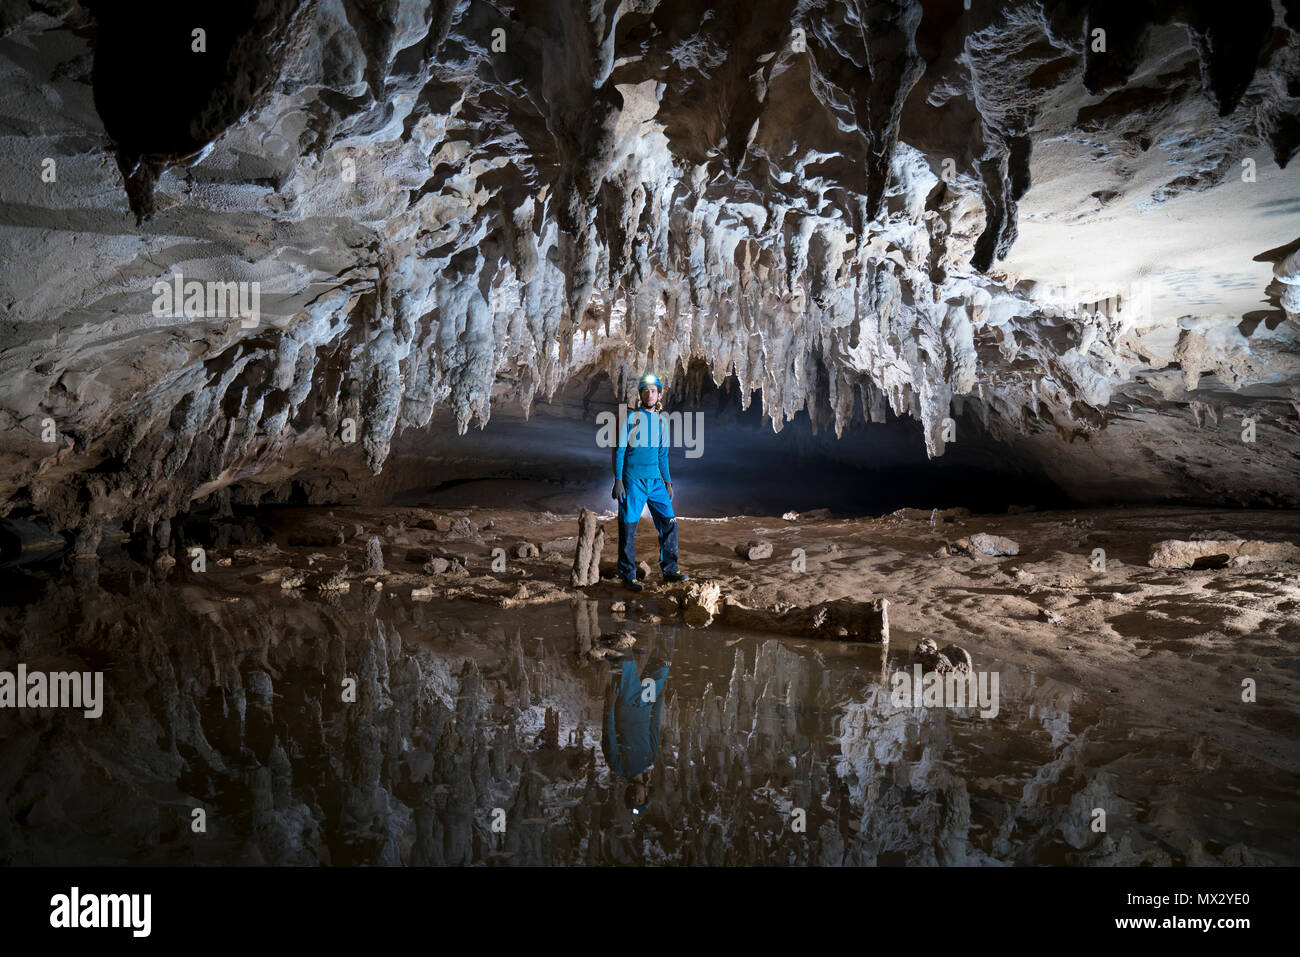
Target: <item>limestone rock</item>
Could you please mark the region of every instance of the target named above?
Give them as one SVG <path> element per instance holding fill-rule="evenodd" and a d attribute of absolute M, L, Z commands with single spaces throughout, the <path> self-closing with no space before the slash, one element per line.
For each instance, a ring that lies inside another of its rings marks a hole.
<path fill-rule="evenodd" d="M 589 509 L 583 508 L 579 516 L 579 531 L 571 577 L 572 584 L 576 587 L 582 587 L 598 584 L 600 580 L 600 559 L 604 544 L 604 531 L 597 518 L 596 514 Z"/>
<path fill-rule="evenodd" d="M 679 594 L 685 622 L 692 627 L 699 628 L 708 626 L 721 613 L 722 601 L 720 582 L 712 581 L 690 581 Z"/>
<path fill-rule="evenodd" d="M 371 536 L 367 541 L 363 563 L 362 574 L 376 574 L 384 571 L 384 562 L 382 548 L 380 540 L 377 536 Z"/>

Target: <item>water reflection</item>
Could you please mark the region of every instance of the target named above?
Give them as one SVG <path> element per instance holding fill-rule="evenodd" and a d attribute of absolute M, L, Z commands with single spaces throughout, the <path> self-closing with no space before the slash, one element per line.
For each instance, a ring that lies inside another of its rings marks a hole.
<path fill-rule="evenodd" d="M 643 668 L 638 666 L 637 655 L 625 655 L 610 682 L 604 710 L 605 716 L 602 748 L 606 763 L 613 774 L 627 781 L 624 796 L 625 806 L 637 815 L 644 812 L 649 801 L 650 783 L 646 772 L 658 759 L 664 696 L 677 629 L 673 627 L 665 639 L 662 628 L 656 628 L 654 648 Z"/>
<path fill-rule="evenodd" d="M 486 605 L 413 603 L 369 590 L 323 600 L 249 582 L 215 584 L 128 565 L 73 577 L 10 579 L 0 631 L 0 669 L 104 670 L 104 716 L 55 709 L 0 710 L 0 861 L 6 864 L 682 864 L 1297 863 L 1296 777 L 1199 739 L 1146 727 L 1067 686 L 1004 666 L 999 716 L 983 721 L 976 711 L 895 707 L 885 677 L 897 664 L 876 648 L 612 620 L 591 602 L 509 611 Z M 619 659 L 588 654 L 621 625 L 638 639 Z M 1092 828 L 1096 808 L 1106 810 L 1107 831 Z"/>

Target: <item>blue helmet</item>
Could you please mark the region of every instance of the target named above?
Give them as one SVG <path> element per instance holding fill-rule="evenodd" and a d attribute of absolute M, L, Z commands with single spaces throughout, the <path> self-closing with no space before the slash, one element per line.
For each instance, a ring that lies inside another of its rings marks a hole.
<path fill-rule="evenodd" d="M 659 389 L 661 393 L 663 390 L 663 386 L 661 381 L 657 375 L 648 371 L 639 379 L 638 392 L 652 385 Z"/>

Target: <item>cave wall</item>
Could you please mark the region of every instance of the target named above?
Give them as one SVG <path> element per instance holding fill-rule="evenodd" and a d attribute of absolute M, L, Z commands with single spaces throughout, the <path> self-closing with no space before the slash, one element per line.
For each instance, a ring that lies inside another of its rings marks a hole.
<path fill-rule="evenodd" d="M 398 439 L 447 421 L 461 435 L 506 407 L 523 416 L 567 384 L 610 380 L 617 395 L 647 366 L 686 393 L 692 363 L 704 362 L 715 385 L 731 375 L 775 431 L 802 414 L 812 429 L 841 435 L 858 407 L 868 422 L 912 416 L 928 457 L 944 455 L 943 419 L 973 415 L 989 437 L 1030 458 L 1077 498 L 1297 504 L 1300 451 L 1295 150 L 1300 142 L 1300 16 L 1292 2 L 1100 4 L 809 0 L 711 4 L 680 0 L 362 3 L 358 0 L 134 5 L 18 0 L 0 13 L 0 138 L 7 161 L 0 177 L 0 513 L 36 513 L 91 540 L 108 517 L 151 523 L 240 482 L 287 489 L 297 472 L 329 466 L 356 485 L 382 475 Z M 185 280 L 257 284 L 257 316 L 203 307 L 168 315 L 159 298 L 177 273 Z M 1248 417 L 1257 441 L 1240 441 Z"/>

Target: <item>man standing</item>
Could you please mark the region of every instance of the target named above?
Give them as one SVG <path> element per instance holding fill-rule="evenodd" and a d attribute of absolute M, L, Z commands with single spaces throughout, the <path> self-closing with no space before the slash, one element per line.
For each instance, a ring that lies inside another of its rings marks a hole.
<path fill-rule="evenodd" d="M 633 591 L 642 591 L 644 586 L 638 581 L 635 554 L 635 533 L 643 510 L 647 504 L 659 535 L 660 552 L 659 565 L 666 581 L 679 582 L 688 580 L 688 576 L 678 571 L 677 528 L 671 504 L 672 486 L 668 463 L 670 437 L 661 413 L 662 383 L 654 373 L 648 371 L 639 381 L 640 407 L 629 411 L 627 418 L 620 426 L 614 457 L 614 487 L 611 495 L 618 500 L 619 544 L 618 573 L 625 587 Z"/>

